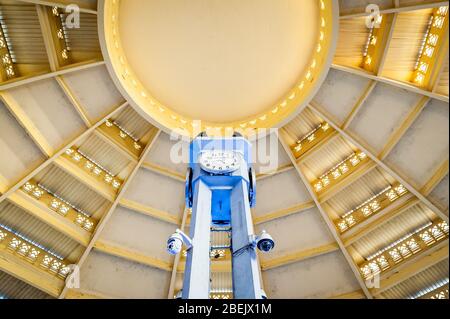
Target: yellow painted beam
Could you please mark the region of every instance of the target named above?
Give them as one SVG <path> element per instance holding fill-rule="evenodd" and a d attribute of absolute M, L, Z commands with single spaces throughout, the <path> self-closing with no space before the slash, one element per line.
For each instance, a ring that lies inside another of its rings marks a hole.
<path fill-rule="evenodd" d="M 340 250 L 352 271 L 357 281 L 367 298 L 372 299 L 372 296 L 367 287 L 354 260 L 343 243 L 341 238 L 337 231 L 336 227 L 330 217 L 324 209 L 316 194 L 311 185 L 307 179 L 300 166 L 297 164 L 294 156 L 290 149 L 289 145 L 287 143 L 287 134 L 284 129 L 280 129 L 278 137 L 281 144 L 287 153 L 309 193 L 314 201 L 323 219 L 332 235 L 336 241 Z"/>
<path fill-rule="evenodd" d="M 388 139 L 388 141 L 383 148 L 383 149 L 378 156 L 381 160 L 385 159 L 395 147 L 411 126 L 423 111 L 430 101 L 430 97 L 422 97 L 419 101 L 417 105 L 412 109 L 405 119 L 401 124 Z"/>
<path fill-rule="evenodd" d="M 65 95 L 69 100 L 87 127 L 91 127 L 92 125 L 85 107 L 82 105 L 78 98 L 71 89 L 63 78 L 62 76 L 56 76 L 55 79 L 57 83 L 58 83 Z"/>
<path fill-rule="evenodd" d="M 54 160 L 55 164 L 66 172 L 106 199 L 113 202 L 117 194 L 110 186 L 104 183 L 92 175 L 85 171 L 65 157 L 62 156 Z"/>
<path fill-rule="evenodd" d="M 143 168 L 156 173 L 160 175 L 165 176 L 180 182 L 185 182 L 185 176 L 175 171 L 157 164 L 146 161 L 146 162 L 143 163 L 142 168 Z"/>
<path fill-rule="evenodd" d="M 370 81 L 368 85 L 361 96 L 353 107 L 350 113 L 345 120 L 342 126 L 340 126 L 344 129 L 348 128 L 351 124 L 353 120 L 356 116 L 373 91 L 377 84 L 377 82 L 375 81 Z"/>
<path fill-rule="evenodd" d="M 116 107 L 109 115 L 99 121 L 93 126 L 87 130 L 82 133 L 69 143 L 60 149 L 52 156 L 44 162 L 31 172 L 22 178 L 18 182 L 14 182 L 13 186 L 9 187 L 7 190 L 2 192 L 3 193 L 0 197 L 0 203 L 30 180 L 50 165 L 65 152 L 69 148 L 70 148 L 81 141 L 88 136 L 100 125 L 108 118 L 115 115 L 120 112 L 129 104 L 126 102 Z"/>
<path fill-rule="evenodd" d="M 179 218 L 169 213 L 141 204 L 134 201 L 123 198 L 121 199 L 119 204 L 123 207 L 134 211 L 140 213 L 144 214 L 163 221 L 179 226 L 181 222 Z"/>
<path fill-rule="evenodd" d="M 315 106 L 311 103 L 309 107 L 314 113 L 328 121 L 342 136 L 361 150 L 365 152 L 376 164 L 390 175 L 400 183 L 405 186 L 408 190 L 410 192 L 421 200 L 421 202 L 442 219 L 447 222 L 449 221 L 449 217 L 440 209 L 429 200 L 417 189 L 409 182 L 393 169 L 381 160 L 373 153 L 371 152 L 354 138 L 346 130 L 342 130 L 337 124 L 332 121 Z"/>
<path fill-rule="evenodd" d="M 330 244 L 299 251 L 275 258 L 264 261 L 261 262 L 261 269 L 264 271 L 280 267 L 287 265 L 305 260 L 311 258 L 334 252 L 339 250 L 339 247 L 337 243 L 330 243 Z"/>
<path fill-rule="evenodd" d="M 82 289 L 69 289 L 65 297 L 65 299 L 86 299 L 90 300 L 103 299 L 119 299 L 116 297 L 108 296 L 101 293 L 86 290 Z"/>
<path fill-rule="evenodd" d="M 23 86 L 39 81 L 52 78 L 63 75 L 101 66 L 102 66 L 106 63 L 104 61 L 94 60 L 90 60 L 72 64 L 70 66 L 59 69 L 61 70 L 50 72 L 40 72 L 24 76 L 20 76 L 11 80 L 1 83 L 0 84 L 0 91 L 7 90 Z"/>
<path fill-rule="evenodd" d="M 129 160 L 135 164 L 139 161 L 139 156 L 135 154 L 128 148 L 121 144 L 116 138 L 112 136 L 102 128 L 103 124 L 102 126 L 98 128 L 95 132 L 95 135 L 112 147 L 117 151 L 123 155 Z"/>
<path fill-rule="evenodd" d="M 366 160 L 363 164 L 362 162 L 357 166 L 347 175 L 326 188 L 317 195 L 320 202 L 323 203 L 325 202 L 350 185 L 376 168 L 376 163 L 370 160 Z"/>
<path fill-rule="evenodd" d="M 94 248 L 104 253 L 129 260 L 140 264 L 167 271 L 172 271 L 172 263 L 160 260 L 151 256 L 146 255 L 136 251 L 126 248 L 114 243 L 114 244 L 103 240 L 99 240 L 95 243 Z"/>
<path fill-rule="evenodd" d="M 449 1 L 436 0 L 438 1 L 430 1 L 423 4 L 407 5 L 396 5 L 390 8 L 382 9 L 380 10 L 380 14 L 385 14 L 398 13 L 414 11 L 438 7 L 443 6 L 448 6 Z M 365 7 L 361 10 L 352 12 L 344 13 L 340 15 L 340 19 L 350 19 L 368 16 L 370 13 L 365 12 Z M 416 1 L 419 3 L 421 1 Z M 397 2 L 397 0 L 394 1 Z"/>
<path fill-rule="evenodd" d="M 109 209 L 103 217 L 96 229 L 91 239 L 89 244 L 77 263 L 78 267 L 82 267 L 97 242 L 98 242 L 102 232 L 104 229 L 107 223 L 116 209 L 131 183 L 133 179 L 138 172 L 144 160 L 148 154 L 161 132 L 160 130 L 154 127 L 150 133 L 150 141 L 142 153 L 138 162 L 134 167 L 128 177 L 123 184 Z M 65 287 L 58 298 L 64 299 L 67 292 L 67 287 Z"/>
<path fill-rule="evenodd" d="M 356 291 L 355 291 L 338 295 L 334 296 L 328 299 L 364 299 L 366 298 L 362 290 L 358 290 Z"/>
<path fill-rule="evenodd" d="M 26 131 L 39 148 L 46 156 L 51 157 L 55 152 L 54 148 L 50 144 L 43 135 L 34 124 L 27 114 L 23 109 L 8 92 L 2 91 L 0 94 L 0 98 L 16 119 Z"/>
<path fill-rule="evenodd" d="M 0 249 L 0 270 L 54 297 L 58 297 L 59 294 L 64 286 L 64 280 L 58 278 L 44 271 L 41 271 L 30 263 L 16 256 L 5 249 Z"/>
<path fill-rule="evenodd" d="M 55 40 L 56 32 L 53 31 L 56 30 L 56 26 L 51 25 L 52 21 L 53 22 L 48 13 L 48 7 L 37 4 L 35 5 L 38 17 L 42 35 L 44 42 L 46 50 L 51 71 L 55 71 L 59 69 L 60 65 L 60 59 L 58 55 L 57 48 L 58 42 L 56 38 Z"/>
<path fill-rule="evenodd" d="M 410 208 L 416 205 L 421 201 L 415 197 L 408 196 L 410 197 L 405 201 L 403 200 L 400 205 L 395 205 L 388 207 L 385 213 L 382 212 L 378 215 L 368 219 L 366 223 L 361 224 L 361 226 L 357 226 L 353 229 L 342 235 L 343 242 L 346 247 L 352 244 L 366 235 L 394 218 Z"/>
<path fill-rule="evenodd" d="M 314 202 L 315 201 L 310 201 L 306 202 L 300 203 L 291 207 L 272 212 L 261 216 L 255 217 L 253 219 L 255 225 L 257 225 L 272 221 L 281 218 L 292 215 L 293 214 L 299 213 L 308 209 L 312 208 L 316 206 Z"/>
<path fill-rule="evenodd" d="M 30 214 L 39 219 L 53 228 L 71 238 L 83 246 L 87 246 L 91 237 L 90 233 L 53 211 L 48 206 L 19 190 L 9 196 L 8 200 L 17 206 L 22 208 Z"/>
<path fill-rule="evenodd" d="M 269 172 L 264 173 L 260 173 L 256 175 L 257 181 L 265 180 L 264 179 L 266 178 L 273 177 L 273 176 L 287 172 L 295 168 L 293 166 L 291 163 L 288 163 L 288 164 L 281 166 L 274 170 Z"/>
<path fill-rule="evenodd" d="M 449 97 L 434 93 L 430 91 L 425 90 L 411 84 L 371 74 L 371 73 L 364 70 L 354 68 L 337 64 L 333 64 L 332 67 L 333 69 L 341 71 L 362 77 L 367 79 L 374 80 L 378 82 L 388 84 L 396 87 L 402 89 L 421 95 L 425 96 L 448 103 L 449 101 Z"/>
<path fill-rule="evenodd" d="M 448 239 L 440 245 L 436 246 L 436 249 L 431 249 L 419 255 L 415 258 L 411 260 L 401 268 L 397 268 L 395 272 L 392 272 L 388 275 L 381 279 L 380 288 L 371 289 L 372 294 L 376 296 L 402 282 L 408 279 L 442 261 L 448 258 L 449 250 Z"/>
<path fill-rule="evenodd" d="M 435 172 L 431 178 L 421 189 L 421 193 L 425 196 L 429 196 L 430 194 L 440 182 L 444 179 L 447 174 L 448 176 L 449 168 L 449 161 L 447 158 L 439 167 Z"/>

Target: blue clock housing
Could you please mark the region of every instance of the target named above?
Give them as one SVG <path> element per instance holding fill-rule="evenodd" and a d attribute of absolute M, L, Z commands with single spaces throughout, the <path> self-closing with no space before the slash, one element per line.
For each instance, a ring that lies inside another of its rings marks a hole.
<path fill-rule="evenodd" d="M 193 195 L 200 180 L 204 182 L 212 192 L 211 207 L 212 224 L 218 226 L 229 226 L 231 222 L 231 205 L 230 203 L 231 191 L 236 184 L 241 181 L 245 181 L 248 191 L 248 196 L 250 207 L 254 207 L 256 202 L 255 194 L 256 186 L 255 174 L 252 166 L 251 149 L 251 145 L 248 140 L 242 137 L 219 138 L 205 137 L 201 136 L 194 139 L 190 145 L 190 161 L 186 181 L 186 206 L 192 209 L 193 201 Z M 199 157 L 202 152 L 207 152 L 209 151 L 228 151 L 239 152 L 241 155 L 241 163 L 237 170 L 230 173 L 218 174 L 208 172 L 202 169 L 199 163 Z"/>

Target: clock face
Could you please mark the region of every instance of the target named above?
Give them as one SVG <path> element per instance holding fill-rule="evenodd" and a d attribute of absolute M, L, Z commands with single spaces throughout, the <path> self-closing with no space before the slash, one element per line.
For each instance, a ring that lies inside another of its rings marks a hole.
<path fill-rule="evenodd" d="M 221 174 L 230 173 L 235 171 L 240 168 L 241 157 L 239 153 L 231 151 L 226 151 L 219 150 L 215 151 L 206 151 L 202 153 L 199 158 L 199 162 L 202 169 L 208 172 L 217 174 Z"/>

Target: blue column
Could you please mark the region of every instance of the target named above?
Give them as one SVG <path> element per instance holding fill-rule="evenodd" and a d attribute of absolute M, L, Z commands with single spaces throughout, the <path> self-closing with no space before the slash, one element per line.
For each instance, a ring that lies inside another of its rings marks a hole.
<path fill-rule="evenodd" d="M 234 299 L 262 299 L 261 286 L 258 263 L 255 249 L 248 248 L 241 251 L 239 255 L 232 258 L 232 268 Z M 248 190 L 246 181 L 242 180 L 236 184 L 231 193 L 231 215 L 232 237 L 232 250 L 235 252 L 249 244 L 249 236 L 254 234 L 252 218 L 250 206 L 248 198 Z"/>
<path fill-rule="evenodd" d="M 210 239 L 211 217 L 211 203 L 212 193 L 208 186 L 200 179 L 194 189 L 192 213 L 190 228 L 190 236 L 192 240 L 193 247 L 188 252 L 187 256 L 182 297 L 185 299 L 209 299 L 210 287 Z"/>

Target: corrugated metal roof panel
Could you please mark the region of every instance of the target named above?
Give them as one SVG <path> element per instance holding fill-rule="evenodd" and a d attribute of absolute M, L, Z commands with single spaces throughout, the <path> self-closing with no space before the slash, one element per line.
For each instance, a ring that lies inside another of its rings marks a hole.
<path fill-rule="evenodd" d="M 339 137 L 330 141 L 320 149 L 305 160 L 304 164 L 306 168 L 310 170 L 316 177 L 320 177 L 324 173 L 335 166 L 335 165 L 344 160 L 354 152 L 354 149 L 343 138 Z"/>
<path fill-rule="evenodd" d="M 295 118 L 288 124 L 285 127 L 291 134 L 296 136 L 299 140 L 315 129 L 320 124 L 324 121 L 317 116 L 317 115 L 308 108 L 306 108 L 302 113 Z"/>
<path fill-rule="evenodd" d="M 142 117 L 131 107 L 127 107 L 124 111 L 115 118 L 113 120 L 128 132 L 136 139 L 140 140 L 151 128 L 153 126 Z"/>
<path fill-rule="evenodd" d="M 77 207 L 87 214 L 96 218 L 102 215 L 106 207 L 109 205 L 108 201 L 68 174 L 58 167 L 53 165 L 52 165 L 37 175 L 35 179 L 39 183 L 76 207 Z"/>
<path fill-rule="evenodd" d="M 114 175 L 118 175 L 128 166 L 130 162 L 128 158 L 124 155 L 95 134 L 92 134 L 84 140 L 79 148 L 80 152 L 106 169 Z"/>
<path fill-rule="evenodd" d="M 93 14 L 83 13 L 83 11 L 80 15 L 80 28 L 67 28 L 65 22 L 68 15 L 66 12 L 61 15 L 66 34 L 66 40 L 69 47 L 72 52 L 77 53 L 83 53 L 83 58 L 87 59 L 90 58 L 95 58 L 101 55 L 101 50 L 98 36 L 97 23 L 97 16 Z"/>
<path fill-rule="evenodd" d="M 383 190 L 391 184 L 380 171 L 376 168 L 356 181 L 326 202 L 331 206 L 335 212 L 341 216 L 363 203 L 370 198 Z"/>
<path fill-rule="evenodd" d="M 419 204 L 412 207 L 398 216 L 387 222 L 354 243 L 354 247 L 363 257 L 367 257 L 390 245 L 403 237 L 417 230 L 433 220 L 429 217 L 434 214 L 427 208 Z"/>
<path fill-rule="evenodd" d="M 449 279 L 449 260 L 447 259 L 415 275 L 411 278 L 405 281 L 382 293 L 383 297 L 391 299 L 407 299 L 416 298 L 426 293 L 438 288 L 440 283 Z"/>
<path fill-rule="evenodd" d="M 51 296 L 37 289 L 32 286 L 27 284 L 8 274 L 0 271 L 0 295 L 8 299 L 54 299 Z"/>
<path fill-rule="evenodd" d="M 21 64 L 41 64 L 48 65 L 48 59 L 37 13 L 36 8 L 34 4 L 23 3 L 18 1 L 6 1 L 4 0 L 0 2 L 0 19 L 8 44 L 14 62 Z"/>
<path fill-rule="evenodd" d="M 73 240 L 59 232 L 35 217 L 29 214 L 20 208 L 7 201 L 0 203 L 0 223 L 8 227 L 23 236 L 40 245 L 59 256 L 63 258 L 74 258 L 73 253 L 78 253 L 79 244 Z"/>

